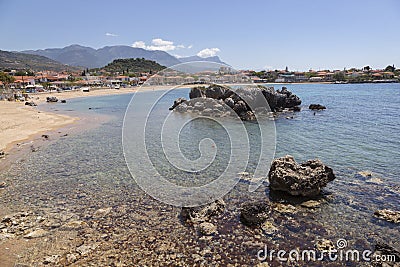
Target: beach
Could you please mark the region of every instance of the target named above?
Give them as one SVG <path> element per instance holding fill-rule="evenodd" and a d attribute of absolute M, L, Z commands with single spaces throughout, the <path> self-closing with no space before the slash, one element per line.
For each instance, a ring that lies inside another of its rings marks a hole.
<path fill-rule="evenodd" d="M 29 153 L 21 154 L 11 152 L 7 160 L 14 156 L 12 167 L 0 172 L 0 184 L 3 180 L 7 184 L 0 192 L 0 222 L 5 221 L 0 237 L 0 258 L 4 266 L 24 265 L 33 266 L 111 266 L 116 263 L 126 266 L 159 266 L 166 262 L 176 266 L 267 266 L 292 266 L 285 263 L 269 260 L 262 262 L 257 257 L 259 251 L 265 248 L 279 250 L 310 249 L 327 244 L 333 244 L 344 238 L 351 249 L 374 251 L 376 240 L 382 240 L 393 247 L 398 247 L 399 234 L 395 225 L 375 217 L 374 212 L 379 209 L 396 209 L 398 205 L 399 184 L 397 179 L 399 154 L 397 136 L 399 121 L 393 94 L 397 85 L 289 85 L 289 89 L 303 98 L 302 110 L 289 119 L 284 117 L 275 121 L 277 134 L 276 157 L 292 154 L 299 163 L 317 157 L 334 169 L 337 178 L 325 188 L 320 196 L 310 201 L 285 199 L 268 189 L 268 184 L 264 183 L 256 192 L 248 193 L 249 180 L 241 179 L 235 188 L 223 197 L 225 210 L 209 218 L 207 222 L 216 227 L 211 234 L 184 217 L 184 210 L 156 200 L 141 189 L 128 169 L 121 146 L 123 142 L 121 132 L 130 96 L 120 95 L 81 98 L 89 95 L 74 91 L 65 97 L 68 103 L 44 103 L 38 108 L 48 115 L 68 115 L 79 119 L 56 130 L 42 143 L 49 144 L 32 153 L 26 144 Z M 177 97 L 187 97 L 189 90 L 174 91 L 160 100 L 159 108 L 150 116 L 147 154 L 138 154 L 134 157 L 137 163 L 147 157 L 154 160 L 158 172 L 168 171 L 168 178 L 175 183 L 187 186 L 196 183 L 204 183 L 218 174 L 221 167 L 227 165 L 227 139 L 223 138 L 224 130 L 205 120 L 196 121 L 196 127 L 182 129 L 180 144 L 190 158 L 198 155 L 198 141 L 205 137 L 213 139 L 221 154 L 215 165 L 201 172 L 191 173 L 168 168 L 160 156 L 160 140 L 156 133 L 163 116 L 169 114 L 179 123 L 185 116 L 167 110 Z M 264 201 L 270 208 L 267 222 L 259 226 L 247 226 L 240 220 L 242 204 L 251 201 Z M 245 123 L 251 148 L 258 147 L 256 123 Z M 362 105 L 372 101 L 378 93 L 388 110 L 383 114 L 378 106 Z M 327 110 L 314 113 L 306 108 L 309 103 L 320 103 L 327 105 Z M 146 92 L 134 110 L 140 111 L 155 94 Z M 83 128 L 90 125 L 91 129 L 74 133 L 65 127 Z M 322 266 L 319 262 L 301 261 L 299 265 Z M 258 160 L 255 153 L 249 160 L 250 166 L 257 166 Z M 94 123 L 93 117 L 109 116 L 108 120 Z M 37 108 L 25 107 L 20 103 L 17 107 L 37 112 Z M 370 170 L 370 176 L 361 176 L 358 172 Z M 347 266 L 360 266 L 359 262 L 346 262 Z M 60 99 L 63 93 L 51 93 Z M 358 99 L 356 103 L 353 95 L 364 95 Z M 45 94 L 38 94 L 33 97 L 45 98 Z M 52 113 L 46 107 L 59 110 Z M 250 167 L 249 173 L 254 173 L 254 167 Z M 139 166 L 144 170 L 150 166 Z M 137 125 L 138 119 L 131 124 Z"/>
<path fill-rule="evenodd" d="M 18 142 L 30 140 L 34 136 L 77 122 L 80 118 L 43 111 L 39 108 L 24 105 L 24 102 L 18 102 L 0 101 L 0 131 L 1 135 L 0 144 L 0 150 L 7 152 Z M 59 100 L 66 100 L 76 98 L 128 94 L 133 93 L 139 90 L 163 90 L 171 87 L 166 86 L 154 86 L 150 87 L 136 87 L 117 90 L 113 89 L 93 89 L 88 92 L 83 92 L 80 90 L 57 92 L 31 93 L 29 96 L 28 102 L 32 101 L 38 105 L 45 103 L 47 97 L 55 97 Z"/>
<path fill-rule="evenodd" d="M 53 113 L 43 112 L 35 107 L 26 106 L 21 102 L 10 102 L 2 101 L 0 104 L 0 131 L 1 135 L 0 144 L 0 150 L 9 151 L 12 147 L 15 144 L 22 141 L 27 140 L 35 135 L 56 129 L 75 122 L 79 119 L 77 118 Z"/>

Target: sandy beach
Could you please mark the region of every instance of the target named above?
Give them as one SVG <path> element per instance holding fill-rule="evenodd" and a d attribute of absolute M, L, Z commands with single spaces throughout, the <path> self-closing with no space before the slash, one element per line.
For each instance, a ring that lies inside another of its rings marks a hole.
<path fill-rule="evenodd" d="M 16 102 L 0 101 L 0 132 L 1 136 L 0 143 L 0 149 L 6 152 L 10 151 L 15 144 L 19 142 L 29 140 L 32 136 L 59 128 L 75 122 L 80 118 L 47 112 L 42 111 L 38 108 L 24 105 L 24 102 Z M 93 89 L 88 92 L 83 92 L 79 90 L 74 91 L 54 92 L 37 93 L 29 94 L 30 99 L 27 101 L 32 101 L 37 104 L 41 104 L 46 102 L 46 98 L 55 96 L 60 100 L 65 100 L 75 98 L 125 94 L 133 93 L 138 91 L 138 87 L 126 88 L 118 90 L 112 89 Z M 147 87 L 142 87 L 140 90 L 161 90 L 171 88 L 168 86 Z"/>
<path fill-rule="evenodd" d="M 14 143 L 29 139 L 32 136 L 40 133 L 56 129 L 58 128 L 75 122 L 78 118 L 71 117 L 63 115 L 43 112 L 34 107 L 26 106 L 21 102 L 12 102 L 0 101 L 0 131 L 1 135 L 0 144 L 0 150 L 9 151 Z"/>

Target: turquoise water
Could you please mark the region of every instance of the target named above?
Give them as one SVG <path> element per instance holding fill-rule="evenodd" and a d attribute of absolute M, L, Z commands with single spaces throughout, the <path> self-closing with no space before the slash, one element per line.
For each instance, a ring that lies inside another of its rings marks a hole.
<path fill-rule="evenodd" d="M 400 171 L 400 142 L 398 137 L 400 132 L 400 116 L 398 110 L 400 102 L 400 84 L 289 84 L 288 88 L 303 100 L 302 112 L 286 115 L 294 118 L 287 120 L 285 114 L 276 120 L 276 157 L 291 154 L 299 161 L 317 157 L 334 169 L 337 177 L 324 191 L 325 203 L 315 211 L 299 208 L 296 214 L 277 214 L 272 218 L 279 227 L 279 234 L 273 237 L 263 235 L 260 230 L 247 228 L 239 222 L 239 206 L 244 200 L 266 198 L 274 199 L 265 184 L 254 193 L 248 193 L 246 184 L 241 183 L 226 197 L 227 211 L 215 221 L 220 233 L 209 243 L 201 242 L 193 229 L 182 225 L 179 219 L 179 209 L 161 203 L 147 196 L 135 183 L 127 169 L 122 152 L 121 136 L 124 113 L 132 95 L 123 95 L 69 100 L 67 104 L 46 105 L 42 108 L 66 114 L 83 114 L 87 116 L 108 115 L 110 119 L 94 129 L 65 137 L 38 151 L 27 156 L 26 160 L 17 164 L 9 171 L 0 175 L 13 185 L 0 198 L 0 203 L 15 211 L 24 208 L 35 210 L 49 209 L 60 212 L 67 211 L 90 223 L 92 219 L 89 215 L 99 208 L 110 206 L 116 209 L 121 206 L 128 207 L 124 215 L 113 213 L 113 224 L 106 227 L 114 227 L 120 231 L 142 231 L 143 221 L 138 221 L 136 214 L 140 214 L 158 226 L 149 226 L 144 236 L 156 235 L 162 240 L 170 240 L 174 243 L 191 244 L 179 251 L 185 255 L 188 265 L 194 262 L 190 257 L 195 247 L 210 248 L 213 253 L 221 255 L 223 263 L 236 263 L 253 265 L 257 263 L 256 252 L 263 247 L 253 246 L 231 249 L 246 241 L 264 243 L 276 249 L 280 248 L 313 247 L 316 239 L 325 238 L 333 241 L 344 237 L 354 249 L 372 249 L 376 241 L 382 239 L 399 248 L 400 235 L 395 225 L 376 219 L 372 216 L 375 209 L 400 209 L 400 181 L 398 175 Z M 185 185 L 196 185 L 208 182 L 220 173 L 227 163 L 228 147 L 222 148 L 218 152 L 220 157 L 208 171 L 197 173 L 182 173 L 167 166 L 157 142 L 158 133 L 150 134 L 149 154 L 160 171 L 178 184 Z M 205 137 L 212 137 L 217 145 L 226 142 L 228 137 L 222 128 L 207 121 L 198 121 L 183 131 L 182 148 L 184 154 L 193 159 L 199 156 L 198 141 Z M 159 127 L 158 120 L 169 112 L 168 108 L 177 97 L 188 97 L 188 89 L 181 89 L 168 94 L 159 104 L 152 114 L 154 127 Z M 253 123 L 246 123 L 252 145 L 248 169 L 250 173 L 256 167 L 258 156 L 256 147 L 259 141 L 257 126 Z M 371 183 L 356 173 L 365 170 L 371 171 L 382 183 Z M 327 110 L 314 112 L 306 109 L 311 102 L 326 105 Z M 135 248 L 144 251 L 152 251 L 152 247 L 141 243 Z M 135 254 L 136 263 L 140 263 L 141 254 Z M 96 222 L 94 227 L 101 228 L 101 222 Z M 131 253 L 140 253 L 132 248 Z M 145 92 L 150 95 L 159 92 Z M 349 266 L 358 266 L 349 262 Z"/>

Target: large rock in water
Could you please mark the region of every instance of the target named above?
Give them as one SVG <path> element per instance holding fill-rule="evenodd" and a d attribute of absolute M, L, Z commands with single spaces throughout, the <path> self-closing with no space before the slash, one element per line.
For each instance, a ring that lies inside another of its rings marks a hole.
<path fill-rule="evenodd" d="M 206 99 L 210 99 L 222 101 L 220 104 L 225 104 L 235 111 L 236 114 L 243 120 L 255 120 L 254 113 L 256 109 L 275 112 L 281 111 L 284 109 L 299 110 L 298 106 L 302 103 L 299 97 L 293 94 L 284 87 L 280 90 L 275 91 L 273 87 L 257 86 L 246 86 L 238 88 L 234 90 L 227 86 L 222 86 L 213 84 L 206 88 L 207 87 L 200 86 L 192 88 L 189 94 L 190 99 L 199 101 Z M 194 101 L 189 101 L 185 104 L 190 108 L 187 110 L 196 110 Z M 174 104 L 169 110 L 173 110 L 182 103 L 180 99 L 177 99 Z M 183 110 L 176 110 L 181 112 Z M 219 116 L 221 114 L 215 113 Z"/>
<path fill-rule="evenodd" d="M 276 190 L 283 191 L 295 196 L 315 196 L 319 194 L 322 188 L 335 179 L 335 175 L 332 169 L 324 164 L 318 159 L 309 160 L 299 165 L 292 156 L 288 155 L 284 157 L 278 158 L 273 161 L 268 175 L 271 189 Z"/>

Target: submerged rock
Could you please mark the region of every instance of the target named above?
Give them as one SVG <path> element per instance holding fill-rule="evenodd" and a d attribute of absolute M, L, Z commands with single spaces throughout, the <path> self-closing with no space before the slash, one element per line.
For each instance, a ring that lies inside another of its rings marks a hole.
<path fill-rule="evenodd" d="M 220 215 L 225 209 L 226 203 L 221 199 L 209 204 L 204 206 L 196 207 L 186 207 L 182 208 L 181 212 L 181 216 L 184 221 L 193 224 L 195 224 L 208 221 L 214 216 Z"/>
<path fill-rule="evenodd" d="M 372 266 L 376 266 L 382 267 L 380 266 L 390 267 L 394 267 L 399 266 L 400 258 L 400 251 L 392 246 L 383 242 L 379 241 L 375 246 L 375 250 L 374 252 L 371 256 L 372 260 Z M 390 260 L 382 261 L 377 261 L 377 259 L 381 259 L 383 256 L 388 259 L 389 259 L 390 256 Z"/>
<path fill-rule="evenodd" d="M 243 204 L 240 210 L 241 214 L 240 218 L 242 222 L 246 225 L 259 225 L 266 221 L 269 215 L 270 211 L 270 206 L 268 202 L 266 201 L 250 201 Z"/>
<path fill-rule="evenodd" d="M 263 234 L 269 235 L 273 235 L 278 232 L 279 229 L 278 228 L 274 223 L 273 221 L 268 221 L 268 220 L 261 224 L 261 230 L 265 233 Z"/>
<path fill-rule="evenodd" d="M 335 246 L 331 240 L 323 239 L 319 240 L 317 240 L 315 244 L 315 248 L 320 251 L 330 251 L 335 249 Z"/>
<path fill-rule="evenodd" d="M 292 156 L 289 155 L 276 159 L 272 162 L 270 170 L 268 175 L 271 189 L 274 190 L 283 191 L 295 196 L 304 196 L 308 197 L 320 194 L 321 189 L 325 187 L 327 184 L 335 179 L 335 175 L 332 169 L 324 164 L 319 159 L 309 160 L 300 164 L 297 163 Z"/>
<path fill-rule="evenodd" d="M 200 233 L 204 235 L 211 235 L 216 233 L 217 231 L 217 227 L 213 224 L 208 222 L 204 222 L 199 224 L 199 228 L 198 228 Z"/>
<path fill-rule="evenodd" d="M 322 204 L 318 201 L 313 200 L 310 200 L 303 202 L 300 204 L 302 207 L 309 208 L 316 208 L 320 206 Z"/>
<path fill-rule="evenodd" d="M 357 174 L 365 178 L 370 177 L 372 177 L 373 173 L 372 172 L 367 170 L 368 171 L 359 171 Z"/>
<path fill-rule="evenodd" d="M 400 223 L 400 211 L 395 211 L 387 209 L 382 209 L 384 210 L 378 210 L 374 212 L 374 215 L 379 218 L 385 220 L 389 222 L 396 223 Z"/>

